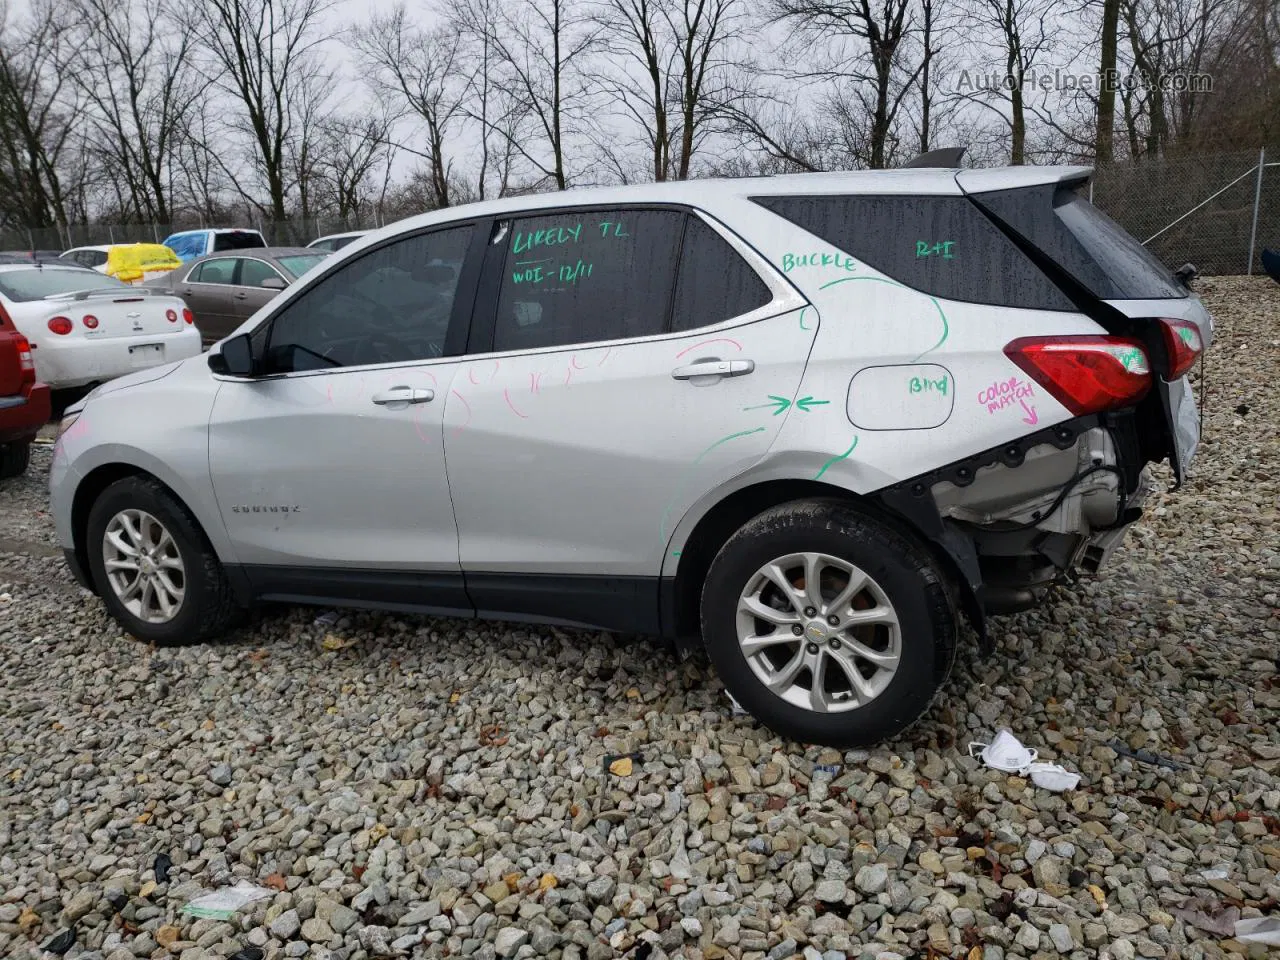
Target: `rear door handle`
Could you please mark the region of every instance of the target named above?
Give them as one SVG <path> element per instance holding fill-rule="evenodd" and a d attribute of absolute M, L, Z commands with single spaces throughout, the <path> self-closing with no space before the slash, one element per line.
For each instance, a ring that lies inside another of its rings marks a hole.
<path fill-rule="evenodd" d="M 385 405 L 398 403 L 417 404 L 429 402 L 434 399 L 435 391 L 429 388 L 411 388 L 407 386 L 398 386 L 372 396 L 372 403 L 380 405 Z"/>
<path fill-rule="evenodd" d="M 243 292 L 239 292 L 234 295 L 237 300 L 243 300 L 247 298 L 247 294 Z"/>
<path fill-rule="evenodd" d="M 706 358 L 693 363 L 675 368 L 672 372 L 672 378 L 679 380 L 687 380 L 697 377 L 729 377 L 746 375 L 752 373 L 755 368 L 754 360 L 736 360 L 726 361 L 715 358 Z"/>

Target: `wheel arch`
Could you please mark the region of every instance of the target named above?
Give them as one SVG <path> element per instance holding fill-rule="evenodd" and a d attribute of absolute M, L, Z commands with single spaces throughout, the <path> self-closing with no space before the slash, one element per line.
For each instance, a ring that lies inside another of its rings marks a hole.
<path fill-rule="evenodd" d="M 675 576 L 664 579 L 662 593 L 662 622 L 664 631 L 673 637 L 682 652 L 702 648 L 699 608 L 703 584 L 715 556 L 734 533 L 754 517 L 781 504 L 803 500 L 827 500 L 853 508 L 892 527 L 928 550 L 946 576 L 948 588 L 953 592 L 971 624 L 980 636 L 985 636 L 985 618 L 978 598 L 959 558 L 912 519 L 886 505 L 874 495 L 862 495 L 833 484 L 804 479 L 773 479 L 754 483 L 727 494 L 703 513 L 687 536 L 676 560 Z"/>
<path fill-rule="evenodd" d="M 220 554 L 215 537 L 211 536 L 209 526 L 193 507 L 190 498 L 186 497 L 163 477 L 137 464 L 121 461 L 110 461 L 92 468 L 76 485 L 71 504 L 71 528 L 73 548 L 76 559 L 97 594 L 101 586 L 94 581 L 88 555 L 87 528 L 93 505 L 105 490 L 118 481 L 130 477 L 138 477 L 153 481 L 158 484 L 184 508 L 215 554 Z M 239 598 L 244 599 L 246 587 L 234 576 L 228 577 Z M 224 567 L 229 573 L 235 569 L 232 564 Z"/>

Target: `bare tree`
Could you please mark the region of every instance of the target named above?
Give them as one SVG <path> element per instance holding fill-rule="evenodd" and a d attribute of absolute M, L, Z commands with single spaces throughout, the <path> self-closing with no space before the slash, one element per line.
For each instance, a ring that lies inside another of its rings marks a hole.
<path fill-rule="evenodd" d="M 357 217 L 369 207 L 376 188 L 374 178 L 379 169 L 389 169 L 393 148 L 389 142 L 389 117 L 377 114 L 370 116 L 335 117 L 328 122 L 323 145 L 323 170 L 326 198 L 330 209 L 344 222 Z"/>
<path fill-rule="evenodd" d="M 1115 97 L 1118 78 L 1118 33 L 1120 9 L 1120 0 L 1103 0 L 1100 40 L 1100 87 L 1097 100 L 1095 151 L 1096 163 L 1112 161 L 1114 155 Z"/>
<path fill-rule="evenodd" d="M 73 146 L 73 134 L 81 113 L 81 105 L 74 95 L 64 67 L 71 51 L 72 13 L 61 0 L 35 0 L 25 20 L 11 22 L 7 5 L 0 0 L 0 210 L 29 227 L 68 223 L 62 163 Z"/>
<path fill-rule="evenodd" d="M 492 82 L 509 104 L 498 119 L 488 119 L 485 129 L 497 135 L 539 175 L 559 189 L 565 189 L 569 181 L 566 158 L 568 142 L 590 116 L 594 91 L 589 80 L 588 61 L 599 45 L 600 26 L 582 15 L 580 0 L 533 0 L 504 4 L 463 0 L 454 7 L 455 20 L 471 36 L 481 38 L 499 65 Z"/>
<path fill-rule="evenodd" d="M 404 6 L 401 2 L 388 13 L 374 16 L 366 25 L 354 29 L 351 35 L 358 56 L 372 84 L 385 100 L 398 106 L 420 124 L 422 149 L 412 151 L 426 161 L 434 208 L 450 206 L 451 163 L 447 153 L 451 139 L 466 116 L 464 101 L 468 94 L 468 83 L 460 62 L 461 38 L 458 29 L 449 25 L 429 31 L 409 22 Z M 483 89 L 480 107 L 482 114 L 488 106 L 487 90 Z M 483 182 L 487 157 L 482 159 L 480 177 Z M 487 32 L 483 32 L 482 43 L 487 41 Z"/>
<path fill-rule="evenodd" d="M 1035 68 L 1051 48 L 1055 27 L 1051 20 L 1052 0 L 975 0 L 970 11 L 973 22 L 981 32 L 977 41 L 980 48 L 990 51 L 1000 67 L 1003 84 L 985 84 L 971 94 L 973 102 L 980 103 L 1007 120 L 1010 139 L 1010 162 L 1017 166 L 1026 162 L 1027 122 L 1027 88 Z"/>
<path fill-rule="evenodd" d="M 905 98 L 914 87 L 923 65 L 908 63 L 909 37 L 915 29 L 911 0 L 881 0 L 874 8 L 870 0 L 771 0 L 774 20 L 798 28 L 798 43 L 808 46 L 807 62 L 818 62 L 816 66 L 794 72 L 798 80 L 834 81 L 842 85 L 841 110 L 849 111 L 848 96 L 855 98 L 867 116 L 866 163 L 873 169 L 883 168 L 889 163 L 895 124 Z"/>
<path fill-rule="evenodd" d="M 316 115 L 315 102 L 319 85 L 315 80 L 326 72 L 317 48 L 332 36 L 325 32 L 323 20 L 331 0 L 204 0 L 193 6 L 192 27 L 212 62 L 216 83 L 236 100 L 236 123 L 253 147 L 255 165 L 266 184 L 268 199 L 266 209 L 273 220 L 285 220 L 290 182 L 291 150 L 296 153 L 304 131 L 296 127 Z"/>
<path fill-rule="evenodd" d="M 138 0 L 123 10 L 115 0 L 73 0 L 80 19 L 79 54 L 83 69 L 70 72 L 90 108 L 89 117 L 95 150 L 103 166 L 127 186 L 134 215 L 143 222 L 170 222 L 172 171 L 183 122 L 195 92 L 188 58 L 192 47 L 191 35 L 178 27 L 169 14 L 166 0 Z"/>

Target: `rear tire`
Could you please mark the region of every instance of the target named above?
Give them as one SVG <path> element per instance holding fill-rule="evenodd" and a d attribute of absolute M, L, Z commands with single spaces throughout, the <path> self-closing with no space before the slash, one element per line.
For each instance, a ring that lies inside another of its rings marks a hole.
<path fill-rule="evenodd" d="M 733 699 L 775 732 L 797 741 L 839 748 L 867 746 L 901 733 L 925 713 L 949 673 L 955 654 L 956 616 L 944 577 L 926 548 L 889 526 L 839 501 L 814 500 L 779 505 L 748 522 L 724 545 L 710 567 L 702 595 L 702 630 L 709 655 Z"/>
<path fill-rule="evenodd" d="M 14 478 L 22 475 L 28 469 L 30 457 L 30 442 L 8 444 L 0 446 L 0 479 Z"/>
<path fill-rule="evenodd" d="M 160 482 L 148 477 L 130 476 L 111 484 L 95 501 L 88 517 L 86 551 L 93 580 L 109 612 L 127 632 L 142 640 L 162 646 L 195 644 L 217 636 L 232 627 L 242 616 L 218 558 L 192 515 Z"/>

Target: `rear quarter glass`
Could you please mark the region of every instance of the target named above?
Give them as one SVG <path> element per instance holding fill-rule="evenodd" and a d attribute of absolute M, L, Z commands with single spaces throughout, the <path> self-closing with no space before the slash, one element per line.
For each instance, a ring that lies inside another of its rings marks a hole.
<path fill-rule="evenodd" d="M 998 306 L 1073 312 L 1071 301 L 967 198 L 955 196 L 914 195 L 753 196 L 753 201 L 884 274 L 914 289 L 949 300 Z M 788 273 L 788 262 L 782 262 L 783 271 Z"/>

